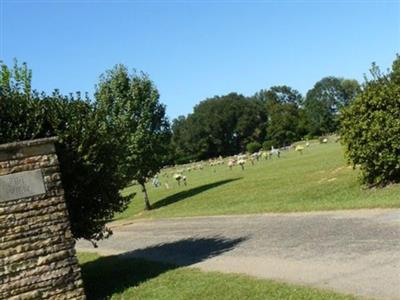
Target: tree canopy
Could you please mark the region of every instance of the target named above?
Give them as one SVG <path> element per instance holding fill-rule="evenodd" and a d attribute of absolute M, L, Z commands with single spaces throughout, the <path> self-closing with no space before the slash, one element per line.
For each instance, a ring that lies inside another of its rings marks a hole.
<path fill-rule="evenodd" d="M 166 162 L 169 148 L 170 136 L 169 122 L 165 114 L 165 106 L 159 102 L 159 94 L 157 89 L 154 84 L 147 75 L 134 73 L 130 75 L 124 65 L 117 65 L 112 69 L 103 74 L 95 94 L 98 109 L 105 114 L 112 114 L 109 126 L 119 140 L 117 144 L 123 147 L 120 151 L 123 153 L 124 161 L 121 165 L 124 173 L 129 180 L 135 180 L 142 186 L 145 197 L 145 204 L 147 209 L 151 209 L 145 186 L 146 181 L 157 173 Z"/>
<path fill-rule="evenodd" d="M 288 145 L 297 140 L 301 139 L 304 135 L 304 131 L 302 127 L 303 122 L 302 121 L 303 114 L 301 112 L 301 105 L 303 101 L 303 97 L 298 91 L 287 86 L 274 86 L 267 90 L 262 90 L 255 94 L 254 98 L 258 99 L 264 103 L 266 112 L 268 116 L 268 120 L 266 130 L 266 140 L 272 145 L 276 147 L 284 146 Z"/>
<path fill-rule="evenodd" d="M 204 100 L 195 106 L 193 113 L 185 117 L 180 117 L 174 120 L 172 126 L 173 137 L 172 141 L 176 154 L 186 161 L 201 159 L 212 157 L 230 155 L 245 151 L 247 144 L 254 141 L 263 142 L 265 135 L 266 113 L 261 102 L 253 99 L 249 99 L 240 94 L 233 93 L 223 96 L 218 96 Z"/>
<path fill-rule="evenodd" d="M 349 105 L 357 94 L 360 92 L 360 86 L 356 80 L 352 80 L 334 77 L 326 77 L 317 82 L 312 89 L 308 90 L 304 103 L 304 108 L 308 123 L 307 128 L 311 135 L 323 135 L 335 132 L 338 128 L 338 117 L 341 109 Z"/>

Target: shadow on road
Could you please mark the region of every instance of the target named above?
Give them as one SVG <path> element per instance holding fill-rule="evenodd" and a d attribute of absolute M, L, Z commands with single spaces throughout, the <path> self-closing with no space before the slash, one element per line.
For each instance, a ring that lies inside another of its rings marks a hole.
<path fill-rule="evenodd" d="M 164 198 L 152 204 L 151 208 L 154 209 L 160 208 L 174 203 L 196 195 L 206 191 L 213 188 L 238 180 L 242 179 L 240 176 L 239 178 L 235 178 L 231 179 L 223 180 L 208 184 L 180 192 Z"/>
<path fill-rule="evenodd" d="M 195 238 L 185 239 L 169 243 L 161 244 L 129 252 L 119 255 L 101 257 L 93 261 L 82 264 L 82 275 L 85 287 L 86 294 L 88 299 L 107 299 L 115 293 L 121 293 L 126 289 L 134 287 L 167 271 L 183 266 L 188 266 L 231 250 L 240 243 L 247 239 L 246 238 L 228 239 L 220 237 L 213 238 Z"/>
<path fill-rule="evenodd" d="M 169 243 L 165 243 L 141 249 L 139 249 L 123 254 L 127 256 L 143 258 L 155 261 L 161 261 L 176 264 L 180 266 L 188 266 L 202 261 L 220 254 L 234 249 L 236 245 L 246 240 L 246 238 L 228 239 L 220 237 L 214 237 L 212 238 L 193 238 L 185 239 Z"/>

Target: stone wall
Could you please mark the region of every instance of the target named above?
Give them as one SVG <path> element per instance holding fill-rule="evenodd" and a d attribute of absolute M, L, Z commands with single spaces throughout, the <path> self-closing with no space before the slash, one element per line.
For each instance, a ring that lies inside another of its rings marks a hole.
<path fill-rule="evenodd" d="M 85 299 L 79 266 L 75 254 L 75 243 L 70 231 L 70 226 L 61 181 L 57 157 L 52 138 L 29 141 L 0 145 L 0 299 Z"/>

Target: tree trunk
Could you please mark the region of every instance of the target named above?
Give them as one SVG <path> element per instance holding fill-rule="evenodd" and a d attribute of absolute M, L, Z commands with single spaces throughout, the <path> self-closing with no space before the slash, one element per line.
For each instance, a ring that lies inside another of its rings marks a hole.
<path fill-rule="evenodd" d="M 144 183 L 141 183 L 142 189 L 143 194 L 144 194 L 145 210 L 151 210 L 151 204 L 150 204 L 146 188 Z"/>

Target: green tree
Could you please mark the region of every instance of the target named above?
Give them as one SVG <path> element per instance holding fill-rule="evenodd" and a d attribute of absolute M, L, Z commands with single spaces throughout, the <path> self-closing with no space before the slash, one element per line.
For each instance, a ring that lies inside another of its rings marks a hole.
<path fill-rule="evenodd" d="M 36 95 L 32 94 L 31 87 L 31 81 L 32 73 L 25 62 L 20 67 L 15 59 L 13 67 L 9 68 L 7 65 L 0 61 L 1 70 L 0 71 L 0 112 L 1 116 L 0 121 L 0 142 L 25 139 L 31 139 L 40 133 L 43 116 L 40 114 L 39 103 L 36 101 L 31 101 L 31 98 Z"/>
<path fill-rule="evenodd" d="M 194 141 L 192 141 L 192 136 L 193 132 L 191 132 L 192 125 L 190 124 L 192 120 L 188 120 L 185 116 L 180 116 L 173 120 L 171 127 L 172 132 L 171 147 L 174 154 L 174 158 L 175 162 L 179 164 L 188 162 L 196 158 L 196 154 L 191 147 L 193 146 Z"/>
<path fill-rule="evenodd" d="M 271 142 L 269 144 L 276 146 L 282 146 L 287 145 L 301 138 L 305 133 L 301 121 L 302 114 L 301 111 L 301 106 L 303 101 L 303 97 L 298 91 L 287 86 L 274 86 L 267 90 L 261 90 L 260 92 L 256 93 L 254 97 L 264 103 L 266 111 L 268 115 L 268 119 L 266 131 L 266 139 Z"/>
<path fill-rule="evenodd" d="M 341 140 L 345 146 L 348 159 L 354 166 L 359 165 L 361 170 L 362 178 L 363 182 L 371 186 L 381 186 L 395 182 L 400 182 L 400 65 L 400 58 L 398 55 L 393 63 L 391 72 L 383 75 L 375 64 L 371 70 L 372 80 L 367 80 L 363 86 L 362 92 L 358 95 L 350 106 L 344 109 L 341 118 Z"/>
<path fill-rule="evenodd" d="M 254 153 L 258 151 L 262 148 L 262 145 L 260 143 L 256 142 L 252 142 L 246 145 L 246 150 L 250 153 Z"/>
<path fill-rule="evenodd" d="M 4 62 L 0 61 L 1 68 L 0 75 L 0 90 L 3 95 L 8 94 L 14 93 L 18 93 L 23 96 L 27 98 L 31 97 L 31 89 L 32 71 L 28 67 L 26 63 L 24 63 L 20 66 L 15 58 L 14 63 L 12 68 L 9 68 Z"/>
<path fill-rule="evenodd" d="M 79 99 L 71 99 L 58 95 L 53 96 L 42 99 L 43 107 L 47 117 L 43 127 L 44 133 L 58 136 L 59 140 L 56 147 L 59 158 L 63 184 L 71 221 L 72 230 L 76 238 L 81 237 L 92 240 L 97 240 L 105 237 L 109 232 L 105 225 L 112 220 L 115 212 L 120 212 L 125 209 L 131 196 L 121 196 L 120 192 L 128 183 L 126 176 L 121 171 L 124 161 L 120 151 L 121 146 L 117 144 L 117 140 L 102 123 L 103 115 L 90 102 Z"/>
<path fill-rule="evenodd" d="M 312 89 L 308 90 L 304 103 L 304 107 L 308 122 L 308 130 L 311 135 L 321 135 L 330 133 L 336 131 L 338 127 L 338 116 L 341 109 L 349 105 L 354 98 L 360 91 L 360 86 L 356 80 L 352 80 L 334 77 L 326 77 L 317 82 Z"/>
<path fill-rule="evenodd" d="M 111 70 L 106 72 L 101 79 L 96 92 L 96 97 L 99 110 L 111 113 L 112 117 L 110 120 L 111 126 L 111 131 L 121 140 L 117 144 L 124 145 L 125 149 L 120 150 L 124 153 L 125 161 L 124 166 L 122 171 L 129 180 L 135 180 L 141 185 L 144 196 L 145 208 L 151 210 L 151 206 L 148 196 L 145 184 L 149 179 L 157 174 L 168 158 L 168 154 L 170 141 L 170 129 L 168 120 L 165 114 L 165 106 L 159 102 L 159 94 L 157 89 L 154 84 L 147 75 L 135 73 L 129 74 L 126 67 L 122 65 L 117 65 Z"/>
<path fill-rule="evenodd" d="M 188 161 L 235 154 L 246 150 L 246 145 L 251 142 L 255 141 L 262 142 L 265 137 L 265 131 L 266 115 L 264 107 L 260 102 L 235 93 L 231 93 L 224 96 L 217 96 L 203 101 L 196 105 L 193 112 L 186 117 L 181 117 L 173 121 L 172 129 L 173 133 L 172 141 L 178 156 Z"/>
<path fill-rule="evenodd" d="M 280 86 L 273 86 L 268 90 L 261 90 L 253 96 L 258 100 L 265 103 L 271 102 L 285 104 L 294 104 L 299 107 L 303 102 L 303 98 L 301 94 L 296 90 L 286 85 Z"/>

